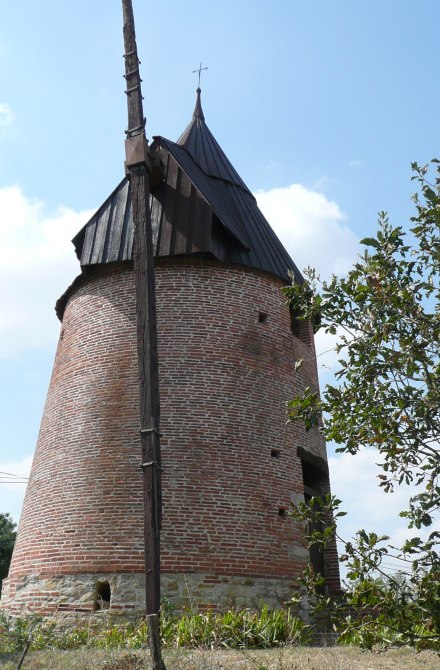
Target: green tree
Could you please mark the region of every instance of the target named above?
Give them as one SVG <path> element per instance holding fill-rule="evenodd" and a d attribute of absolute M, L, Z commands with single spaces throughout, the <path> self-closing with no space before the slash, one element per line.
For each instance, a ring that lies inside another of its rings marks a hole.
<path fill-rule="evenodd" d="M 0 594 L 1 592 L 1 581 L 7 576 L 11 559 L 16 537 L 16 530 L 15 532 L 16 525 L 8 513 L 4 514 L 0 513 Z"/>
<path fill-rule="evenodd" d="M 385 213 L 380 214 L 377 236 L 361 240 L 366 250 L 346 277 L 321 282 L 315 272 L 308 269 L 304 285 L 293 284 L 285 289 L 294 315 L 300 320 L 311 320 L 315 329 L 339 335 L 336 350 L 339 356 L 335 382 L 324 387 L 321 398 L 312 387 L 289 403 L 290 421 L 304 421 L 306 429 L 320 430 L 327 440 L 338 444 L 337 451 L 354 454 L 367 447 L 377 449 L 382 465 L 379 484 L 388 492 L 405 483 L 415 485 L 417 491 L 401 514 L 418 536 L 408 538 L 401 548 L 387 546 L 387 538 L 361 530 L 353 540 L 345 542 L 340 560 L 347 563 L 347 592 L 345 602 L 335 603 L 318 597 L 314 604 L 331 610 L 343 639 L 356 638 L 368 647 L 384 638 L 420 647 L 438 645 L 440 630 L 440 578 L 439 533 L 434 524 L 440 505 L 440 350 L 440 162 L 434 159 L 428 167 L 411 166 L 420 191 L 413 198 L 416 210 L 409 231 L 391 226 Z M 318 515 L 327 520 L 330 513 L 337 521 L 339 501 L 328 498 L 312 506 L 302 506 L 295 512 L 299 519 Z M 383 559 L 391 555 L 401 560 L 405 577 L 405 586 L 383 569 Z M 314 533 L 309 542 L 325 544 L 326 537 Z M 306 581 L 310 587 L 314 578 L 309 572 Z M 430 166 L 434 176 L 430 181 Z"/>

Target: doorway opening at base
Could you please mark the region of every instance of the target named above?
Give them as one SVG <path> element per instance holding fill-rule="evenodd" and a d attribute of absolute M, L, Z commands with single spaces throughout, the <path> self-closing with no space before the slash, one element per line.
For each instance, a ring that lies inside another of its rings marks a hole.
<path fill-rule="evenodd" d="M 110 585 L 108 581 L 101 581 L 97 583 L 95 589 L 95 595 L 93 609 L 95 611 L 107 610 L 110 608 L 111 596 L 111 590 Z"/>

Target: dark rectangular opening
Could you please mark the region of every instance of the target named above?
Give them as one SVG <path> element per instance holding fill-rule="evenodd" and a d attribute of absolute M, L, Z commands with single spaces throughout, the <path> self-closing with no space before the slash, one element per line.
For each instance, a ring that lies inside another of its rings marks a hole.
<path fill-rule="evenodd" d="M 293 335 L 299 339 L 305 344 L 311 348 L 313 342 L 313 338 L 312 327 L 310 321 L 306 320 L 299 320 L 291 307 L 290 309 L 290 313 L 291 331 Z"/>

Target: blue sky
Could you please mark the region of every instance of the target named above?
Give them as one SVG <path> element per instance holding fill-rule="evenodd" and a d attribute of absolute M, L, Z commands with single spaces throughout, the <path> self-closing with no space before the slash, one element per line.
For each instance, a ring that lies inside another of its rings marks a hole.
<path fill-rule="evenodd" d="M 261 206 L 299 267 L 314 265 L 324 274 L 345 271 L 357 256 L 359 239 L 374 230 L 378 210 L 388 209 L 393 222 L 406 224 L 411 213 L 411 161 L 426 162 L 439 153 L 439 88 L 437 79 L 439 4 L 436 0 L 311 0 L 302 3 L 297 0 L 223 0 L 217 3 L 170 0 L 166 3 L 134 0 L 148 136 L 159 134 L 176 140 L 192 117 L 197 79 L 192 72 L 201 61 L 209 68 L 202 76 L 202 100 L 207 124 L 249 187 L 256 193 Z M 0 471 L 26 473 L 35 444 L 59 329 L 53 310 L 54 302 L 79 271 L 69 240 L 114 188 L 123 175 L 125 108 L 121 6 L 118 0 L 47 0 L 37 3 L 26 0 L 0 8 L 0 347 L 1 401 Z M 344 527 L 347 533 L 361 526 L 378 526 L 398 539 L 404 530 L 394 515 L 402 506 L 403 491 L 386 499 L 376 486 L 373 453 L 356 458 L 333 458 L 333 490 L 353 513 Z M 23 487 L 0 483 L 0 511 L 9 512 L 18 520 Z"/>

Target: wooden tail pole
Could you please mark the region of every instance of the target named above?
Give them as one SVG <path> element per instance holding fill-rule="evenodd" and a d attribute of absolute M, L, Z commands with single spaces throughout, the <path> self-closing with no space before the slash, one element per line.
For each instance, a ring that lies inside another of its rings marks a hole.
<path fill-rule="evenodd" d="M 161 656 L 159 626 L 160 592 L 160 536 L 161 514 L 161 469 L 159 424 L 160 416 L 154 264 L 154 259 L 149 201 L 150 197 L 150 175 L 152 163 L 145 134 L 145 124 L 132 4 L 131 0 L 122 0 L 126 90 L 128 113 L 128 127 L 126 133 L 126 172 L 129 180 L 134 224 L 134 244 L 133 249 L 136 301 L 140 410 L 141 466 L 143 474 L 145 565 L 146 589 L 146 611 L 149 630 L 149 641 L 154 670 L 166 670 Z"/>

